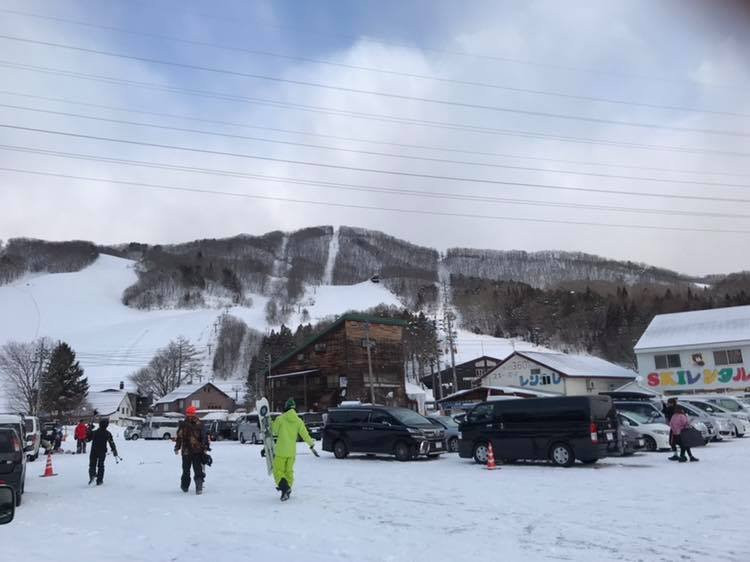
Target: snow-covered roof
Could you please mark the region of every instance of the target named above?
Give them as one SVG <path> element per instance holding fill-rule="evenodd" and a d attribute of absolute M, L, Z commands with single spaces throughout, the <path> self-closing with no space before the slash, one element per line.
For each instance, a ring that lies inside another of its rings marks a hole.
<path fill-rule="evenodd" d="M 638 376 L 636 372 L 594 356 L 569 354 L 554 352 L 523 351 L 517 354 L 549 368 L 565 376 L 572 377 L 634 378 Z"/>
<path fill-rule="evenodd" d="M 652 320 L 648 327 L 635 346 L 635 351 L 643 351 L 726 343 L 731 344 L 741 342 L 750 341 L 750 306 L 732 307 L 658 315 Z"/>
<path fill-rule="evenodd" d="M 185 399 L 208 384 L 212 384 L 221 391 L 227 393 L 214 382 L 201 382 L 203 383 L 185 384 L 181 385 L 171 392 L 154 402 L 154 405 L 165 403 L 170 403 L 180 399 Z"/>
<path fill-rule="evenodd" d="M 96 410 L 101 415 L 105 416 L 113 414 L 118 410 L 123 401 L 127 396 L 127 392 L 120 390 L 106 390 L 108 391 L 90 392 L 87 396 L 87 400 L 92 409 Z"/>
<path fill-rule="evenodd" d="M 410 399 L 414 400 L 418 400 L 417 396 L 418 397 L 423 396 L 424 402 L 435 402 L 434 396 L 432 390 L 426 388 L 421 385 L 415 384 L 409 381 L 405 381 L 405 388 L 406 394 Z"/>

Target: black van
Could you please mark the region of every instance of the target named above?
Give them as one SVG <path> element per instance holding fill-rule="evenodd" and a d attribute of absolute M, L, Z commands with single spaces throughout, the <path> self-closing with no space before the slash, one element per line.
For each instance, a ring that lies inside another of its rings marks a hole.
<path fill-rule="evenodd" d="M 495 460 L 506 462 L 517 460 L 549 460 L 559 466 L 571 466 L 577 459 L 586 464 L 593 463 L 607 455 L 608 447 L 618 439 L 618 422 L 611 399 L 606 396 L 573 396 L 542 398 L 501 400 L 480 403 L 469 412 L 460 427 L 459 456 L 463 458 L 473 458 L 479 464 L 487 463 L 488 443 L 492 443 Z"/>
<path fill-rule="evenodd" d="M 16 506 L 20 506 L 25 487 L 26 461 L 22 439 L 14 428 L 0 427 L 0 484 L 4 484 L 13 488 L 15 492 Z"/>
<path fill-rule="evenodd" d="M 323 433 L 322 447 L 324 451 L 333 452 L 336 458 L 343 459 L 350 453 L 357 453 L 395 455 L 398 460 L 405 461 L 421 456 L 435 457 L 445 452 L 444 431 L 436 427 L 425 417 L 407 408 L 379 406 L 347 406 L 329 410 Z"/>

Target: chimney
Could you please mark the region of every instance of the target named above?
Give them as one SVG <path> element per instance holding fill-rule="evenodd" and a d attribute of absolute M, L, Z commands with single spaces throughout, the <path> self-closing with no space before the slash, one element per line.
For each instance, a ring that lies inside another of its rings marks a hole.
<path fill-rule="evenodd" d="M 124 381 L 120 381 L 119 385 L 119 389 L 122 390 L 124 390 Z"/>

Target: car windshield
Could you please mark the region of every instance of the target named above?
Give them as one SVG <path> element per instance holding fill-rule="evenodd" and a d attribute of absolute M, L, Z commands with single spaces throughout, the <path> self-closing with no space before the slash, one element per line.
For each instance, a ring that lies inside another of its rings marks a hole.
<path fill-rule="evenodd" d="M 432 424 L 423 416 L 413 411 L 406 409 L 401 410 L 393 410 L 391 413 L 395 418 L 405 425 L 410 426 L 431 426 Z"/>
<path fill-rule="evenodd" d="M 715 414 L 716 413 L 726 413 L 726 411 L 715 405 L 703 402 L 694 402 L 693 404 L 702 410 L 706 412 Z"/>
<path fill-rule="evenodd" d="M 628 411 L 624 419 L 630 419 L 639 423 L 647 424 L 648 423 L 655 423 L 654 416 L 645 415 L 639 412 Z"/>
<path fill-rule="evenodd" d="M 728 411 L 733 412 L 739 412 L 743 409 L 741 405 L 733 400 L 727 399 L 721 399 L 719 402 L 720 406 Z"/>
<path fill-rule="evenodd" d="M 652 405 L 648 403 L 616 403 L 615 406 L 617 410 L 628 412 L 628 415 L 635 414 L 639 415 L 637 420 L 641 423 L 666 423 L 666 420 L 662 414 Z"/>
<path fill-rule="evenodd" d="M 437 420 L 443 425 L 449 428 L 458 428 L 458 423 L 454 419 L 447 416 L 431 416 L 431 418 Z"/>

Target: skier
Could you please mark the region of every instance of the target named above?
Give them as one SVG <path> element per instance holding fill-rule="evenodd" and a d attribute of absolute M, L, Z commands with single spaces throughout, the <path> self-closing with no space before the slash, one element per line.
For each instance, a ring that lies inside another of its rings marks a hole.
<path fill-rule="evenodd" d="M 119 456 L 112 435 L 108 430 L 109 420 L 105 418 L 99 421 L 99 427 L 91 435 L 90 439 L 92 443 L 90 455 L 89 472 L 89 486 L 95 481 L 97 485 L 102 485 L 104 474 L 104 463 L 107 452 L 107 444 L 115 457 Z"/>
<path fill-rule="evenodd" d="M 181 488 L 183 492 L 188 493 L 190 484 L 190 470 L 192 465 L 196 494 L 202 494 L 205 477 L 204 458 L 206 451 L 210 450 L 210 445 L 202 422 L 196 415 L 197 409 L 193 406 L 189 406 L 185 411 L 187 418 L 180 423 L 177 431 L 174 451 L 176 455 L 182 452 L 182 465 Z"/>
<path fill-rule="evenodd" d="M 75 427 L 74 434 L 74 438 L 76 441 L 76 454 L 86 453 L 86 444 L 88 437 L 89 430 L 87 426 L 83 420 L 79 420 L 79 424 Z"/>
<path fill-rule="evenodd" d="M 278 437 L 275 447 L 275 456 L 273 466 L 273 476 L 278 489 L 281 493 L 281 502 L 289 499 L 294 478 L 294 466 L 296 458 L 296 442 L 300 436 L 316 455 L 314 448 L 315 442 L 310 436 L 304 423 L 296 411 L 296 404 L 294 398 L 290 398 L 285 402 L 284 413 L 273 421 L 272 428 L 273 435 Z"/>

